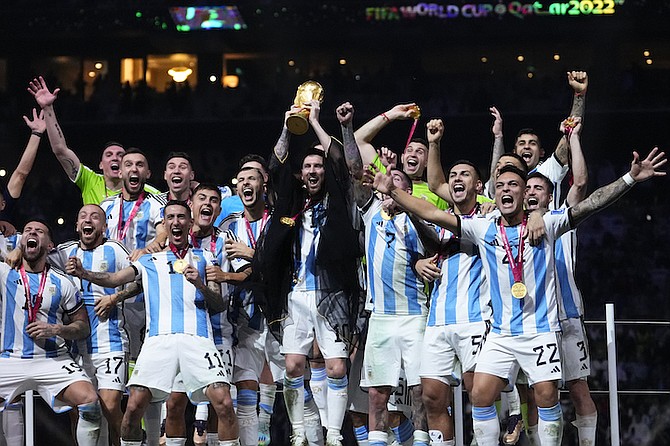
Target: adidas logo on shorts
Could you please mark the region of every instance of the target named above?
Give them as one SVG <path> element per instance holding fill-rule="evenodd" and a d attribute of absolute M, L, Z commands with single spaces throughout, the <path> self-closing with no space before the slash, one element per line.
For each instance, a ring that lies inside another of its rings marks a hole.
<path fill-rule="evenodd" d="M 561 373 L 559 366 L 555 366 L 551 371 L 551 373 Z"/>
<path fill-rule="evenodd" d="M 223 370 L 219 371 L 217 374 L 217 376 L 221 376 L 224 377 L 225 375 L 223 371 Z"/>
<path fill-rule="evenodd" d="M 115 377 L 113 381 L 113 383 L 121 384 L 121 382 L 119 378 L 120 377 Z"/>
<path fill-rule="evenodd" d="M 588 368 L 586 364 L 582 364 L 581 366 L 581 370 L 588 370 Z"/>

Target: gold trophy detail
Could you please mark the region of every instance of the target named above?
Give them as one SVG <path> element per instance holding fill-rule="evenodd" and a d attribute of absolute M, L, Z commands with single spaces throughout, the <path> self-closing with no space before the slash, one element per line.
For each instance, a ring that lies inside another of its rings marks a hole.
<path fill-rule="evenodd" d="M 312 100 L 317 100 L 321 103 L 323 102 L 324 94 L 323 88 L 317 81 L 309 80 L 299 86 L 294 101 L 294 105 L 297 107 L 303 107 Z M 298 135 L 302 135 L 306 133 L 309 127 L 308 116 L 309 118 L 309 110 L 303 109 L 289 116 L 286 121 L 287 129 L 293 134 Z"/>

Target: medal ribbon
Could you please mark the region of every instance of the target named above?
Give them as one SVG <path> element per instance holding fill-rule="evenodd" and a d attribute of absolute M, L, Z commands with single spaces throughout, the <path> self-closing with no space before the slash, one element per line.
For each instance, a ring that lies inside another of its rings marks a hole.
<path fill-rule="evenodd" d="M 170 249 L 173 253 L 178 259 L 183 259 L 186 255 L 188 251 L 189 247 L 188 246 L 182 250 L 178 250 L 178 249 L 171 241 L 169 244 Z"/>
<path fill-rule="evenodd" d="M 519 233 L 519 246 L 517 259 L 514 258 L 509 241 L 506 234 L 504 226 L 502 222 L 502 216 L 499 220 L 499 230 L 503 243 L 504 248 L 508 258 L 515 282 L 523 282 L 523 248 L 524 244 L 522 239 L 522 235 L 525 229 L 527 222 L 527 215 L 524 213 Z"/>
<path fill-rule="evenodd" d="M 48 274 L 49 265 L 46 264 L 42 275 L 37 293 L 33 304 L 30 288 L 29 279 L 23 265 L 21 265 L 20 270 L 21 277 L 23 282 L 26 300 L 26 307 L 28 311 L 28 322 L 30 323 L 35 322 L 37 314 L 41 306 L 43 296 L 43 292 L 45 287 Z"/>
<path fill-rule="evenodd" d="M 255 249 L 257 240 L 253 233 L 250 223 L 245 215 L 244 218 L 248 238 L 252 248 Z M 269 216 L 268 210 L 269 209 L 265 208 L 261 222 L 260 230 L 258 231 L 259 235 L 262 234 L 266 224 Z M 308 208 L 304 208 L 302 212 L 303 212 Z M 293 219 L 297 218 L 297 216 Z"/>
<path fill-rule="evenodd" d="M 405 147 L 407 147 L 411 141 L 413 137 L 415 130 L 417 126 L 418 122 L 419 118 L 415 119 L 411 127 L 407 141 Z"/>
<path fill-rule="evenodd" d="M 120 198 L 120 203 L 119 218 L 117 227 L 118 233 L 118 240 L 124 240 L 131 223 L 134 218 L 138 212 L 140 207 L 144 200 L 146 195 L 144 191 L 143 191 L 135 202 L 126 222 L 123 225 L 123 214 L 124 202 L 122 192 Z"/>
<path fill-rule="evenodd" d="M 210 252 L 214 255 L 216 255 L 216 238 L 214 230 L 213 230 L 211 235 L 210 242 Z M 198 248 L 200 248 L 200 244 L 197 239 L 192 230 L 191 229 L 190 234 L 191 240 L 193 247 Z M 202 238 L 206 238 L 206 236 Z"/>

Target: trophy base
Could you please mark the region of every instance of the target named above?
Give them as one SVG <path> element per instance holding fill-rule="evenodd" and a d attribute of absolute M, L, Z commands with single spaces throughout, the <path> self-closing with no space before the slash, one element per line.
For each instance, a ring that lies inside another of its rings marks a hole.
<path fill-rule="evenodd" d="M 286 121 L 287 128 L 289 132 L 295 135 L 302 135 L 306 133 L 309 127 L 308 120 L 304 117 L 298 114 L 296 114 L 288 117 Z"/>

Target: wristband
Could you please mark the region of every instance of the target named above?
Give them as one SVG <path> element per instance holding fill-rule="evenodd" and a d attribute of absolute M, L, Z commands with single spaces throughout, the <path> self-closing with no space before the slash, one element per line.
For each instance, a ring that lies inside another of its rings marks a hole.
<path fill-rule="evenodd" d="M 31 130 L 31 135 L 38 136 L 36 137 L 42 138 L 44 134 L 44 132 L 40 132 L 33 130 L 32 132 Z"/>
<path fill-rule="evenodd" d="M 383 121 L 390 122 L 390 120 L 385 113 L 381 113 L 380 116 L 385 120 Z"/>
<path fill-rule="evenodd" d="M 633 178 L 629 171 L 622 178 L 625 183 L 630 187 L 632 187 L 636 182 Z"/>
<path fill-rule="evenodd" d="M 586 90 L 582 91 L 584 92 L 579 93 L 575 92 L 575 96 L 577 97 L 581 97 L 585 96 L 586 92 Z"/>

